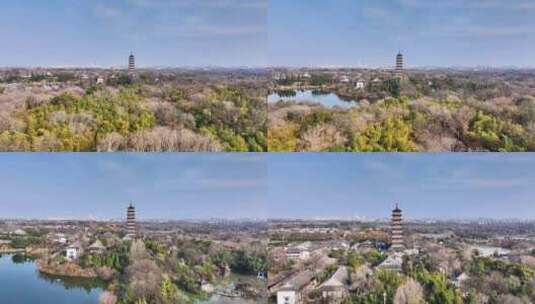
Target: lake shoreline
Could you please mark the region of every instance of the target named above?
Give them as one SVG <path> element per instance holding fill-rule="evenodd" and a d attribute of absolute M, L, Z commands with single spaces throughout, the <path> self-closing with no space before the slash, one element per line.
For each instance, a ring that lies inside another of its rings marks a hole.
<path fill-rule="evenodd" d="M 106 291 L 106 283 L 98 278 L 84 278 L 68 277 L 41 272 L 37 265 L 38 262 L 30 257 L 22 254 L 0 255 L 0 294 L 2 294 L 2 302 L 26 304 L 34 303 L 53 304 L 86 303 L 99 303 L 99 299 L 101 294 Z"/>
<path fill-rule="evenodd" d="M 36 265 L 39 272 L 51 275 L 68 277 L 81 278 L 86 278 L 90 279 L 99 278 L 97 272 L 93 269 L 85 269 L 81 267 L 74 263 L 68 263 L 60 264 L 54 263 L 50 264 L 43 260 L 37 260 Z"/>
<path fill-rule="evenodd" d="M 349 99 L 345 96 L 341 96 L 335 91 L 322 88 L 314 88 L 316 89 L 296 90 L 276 90 L 270 93 L 267 98 L 268 104 L 274 104 L 280 101 L 286 102 L 291 101 L 322 105 L 326 107 L 333 108 L 339 107 L 340 108 L 350 108 L 359 104 L 359 101 L 353 99 Z"/>

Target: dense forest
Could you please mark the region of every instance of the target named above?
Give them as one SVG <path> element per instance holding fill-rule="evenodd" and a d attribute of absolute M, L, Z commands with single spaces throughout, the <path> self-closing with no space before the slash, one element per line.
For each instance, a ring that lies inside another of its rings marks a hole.
<path fill-rule="evenodd" d="M 178 240 L 174 251 L 170 254 L 166 248 L 154 240 L 146 240 L 143 242 L 133 243 L 128 256 L 128 266 L 119 269 L 120 275 L 114 289 L 119 299 L 118 303 L 192 303 L 206 295 L 201 288 L 201 284 L 215 283 L 219 282 L 232 273 L 254 276 L 259 272 L 267 270 L 265 251 L 253 248 L 246 250 L 234 250 L 216 245 L 209 241 L 195 240 Z"/>
<path fill-rule="evenodd" d="M 378 84 L 369 84 L 365 90 L 355 90 L 343 85 L 334 85 L 329 89 L 342 97 L 360 101 L 349 108 L 336 107 L 332 108 L 316 103 L 289 101 L 280 101 L 269 105 L 269 125 L 268 138 L 270 151 L 354 151 L 358 152 L 387 151 L 535 151 L 535 94 L 525 77 L 518 80 L 494 80 L 454 76 L 439 78 L 427 78 L 423 76 L 412 76 L 402 79 L 388 79 Z"/>
<path fill-rule="evenodd" d="M 245 152 L 284 151 L 535 151 L 535 85 L 529 73 L 513 72 L 502 73 L 424 72 L 408 73 L 400 78 L 367 70 L 366 87 L 358 89 L 351 83 L 342 83 L 333 75 L 313 72 L 308 79 L 288 78 L 274 82 L 271 90 L 278 90 L 280 96 L 292 97 L 300 86 L 310 88 L 315 94 L 334 93 L 344 100 L 358 100 L 349 107 L 329 107 L 321 104 L 302 101 L 282 101 L 265 104 L 269 83 L 265 78 L 248 75 L 204 75 L 197 73 L 170 76 L 142 73 L 134 78 L 127 75 L 111 78 L 102 84 L 82 85 L 69 74 L 59 73 L 53 81 L 38 75 L 27 80 L 6 78 L 0 85 L 0 151 L 241 151 Z M 60 89 L 44 89 L 50 83 L 59 83 Z"/>
<path fill-rule="evenodd" d="M 501 261 L 491 257 L 482 257 L 474 254 L 463 258 L 452 256 L 447 257 L 435 254 L 425 254 L 404 257 L 402 271 L 398 272 L 379 270 L 372 273 L 369 267 L 374 267 L 381 262 L 372 257 L 381 256 L 377 252 L 365 254 L 348 251 L 335 254 L 340 263 L 347 266 L 351 274 L 350 279 L 350 295 L 343 303 L 365 304 L 380 303 L 388 303 L 392 304 L 405 303 L 423 304 L 427 303 L 466 304 L 487 303 L 491 304 L 506 303 L 532 303 L 535 299 L 535 290 L 533 286 L 535 271 L 527 265 Z M 470 277 L 464 283 L 462 287 L 457 286 L 448 280 L 449 270 L 458 274 L 462 271 Z"/>
<path fill-rule="evenodd" d="M 247 248 L 233 248 L 222 246 L 206 240 L 176 240 L 171 248 L 158 241 L 150 239 L 123 242 L 108 247 L 105 251 L 99 252 L 85 251 L 78 260 L 79 267 L 68 262 L 64 255 L 55 255 L 37 261 L 41 266 L 40 270 L 47 269 L 79 269 L 77 273 L 91 273 L 95 272 L 99 280 L 106 283 L 106 290 L 101 296 L 100 303 L 163 303 L 195 303 L 199 300 L 205 299 L 210 296 L 202 287 L 203 285 L 222 286 L 230 284 L 235 281 L 241 284 L 238 288 L 242 296 L 252 298 L 261 296 L 258 292 L 262 292 L 261 286 L 252 286 L 253 282 L 262 283 L 254 280 L 259 272 L 265 272 L 267 268 L 267 260 L 265 250 L 258 244 L 252 244 Z M 241 275 L 242 279 L 236 280 L 235 275 Z"/>
<path fill-rule="evenodd" d="M 267 150 L 266 129 L 267 116 L 264 95 L 259 88 L 239 84 L 187 85 L 176 84 L 171 82 L 158 85 L 139 82 L 117 80 L 107 85 L 94 85 L 83 89 L 76 87 L 53 94 L 14 92 L 0 91 L 0 151 L 224 151 L 248 151 L 255 152 Z"/>

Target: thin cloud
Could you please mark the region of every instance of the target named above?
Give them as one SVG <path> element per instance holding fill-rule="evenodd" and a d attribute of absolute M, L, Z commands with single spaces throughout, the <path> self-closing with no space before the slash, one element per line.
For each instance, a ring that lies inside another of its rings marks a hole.
<path fill-rule="evenodd" d="M 135 6 L 149 8 L 163 8 L 186 7 L 197 7 L 220 8 L 236 9 L 237 8 L 267 8 L 268 4 L 267 0 L 128 0 L 127 2 Z"/>
<path fill-rule="evenodd" d="M 102 18 L 107 18 L 112 19 L 117 18 L 122 16 L 122 12 L 117 8 L 111 6 L 99 4 L 94 8 L 95 15 Z"/>
<path fill-rule="evenodd" d="M 393 11 L 384 8 L 374 7 L 367 7 L 363 9 L 363 15 L 367 18 L 382 24 L 386 23 L 387 24 L 393 20 L 397 19 L 396 15 L 394 15 Z"/>
<path fill-rule="evenodd" d="M 515 27 L 471 27 L 466 29 L 465 31 L 460 32 L 456 33 L 461 36 L 476 36 L 489 37 L 510 36 L 514 36 L 530 34 L 535 34 L 535 28 L 532 28 L 524 26 L 519 26 Z"/>
<path fill-rule="evenodd" d="M 213 178 L 208 178 L 200 181 L 200 185 L 205 189 L 215 190 L 218 189 L 237 189 L 252 188 L 256 188 L 265 186 L 265 180 L 261 179 L 235 179 L 221 178 L 217 179 Z"/>
<path fill-rule="evenodd" d="M 492 179 L 476 178 L 471 180 L 466 181 L 466 184 L 473 187 L 477 189 L 503 189 L 510 188 L 523 187 L 530 186 L 526 180 L 518 179 Z"/>
<path fill-rule="evenodd" d="M 529 183 L 525 180 L 521 179 L 501 178 L 495 178 L 479 176 L 456 177 L 455 173 L 450 175 L 441 177 L 422 178 L 420 182 L 417 186 L 420 190 L 429 191 L 468 191 L 499 190 L 504 190 L 509 189 L 509 190 L 529 187 Z"/>
<path fill-rule="evenodd" d="M 151 40 L 155 38 L 167 39 L 180 38 L 240 37 L 267 34 L 267 23 L 260 19 L 245 18 L 247 13 L 241 12 L 240 8 L 250 8 L 267 6 L 267 1 L 249 1 L 227 0 L 214 1 L 210 0 L 196 1 L 182 0 L 178 1 L 156 0 L 127 0 L 126 5 L 114 4 L 96 4 L 93 11 L 97 17 L 110 21 L 112 26 L 127 40 L 138 41 Z M 149 14 L 160 16 L 150 26 L 138 27 L 140 17 Z M 231 15 L 221 18 L 221 9 L 229 9 Z M 188 8 L 187 15 L 181 10 Z M 135 29 L 134 31 L 126 29 Z"/>
<path fill-rule="evenodd" d="M 155 34 L 168 37 L 187 37 L 191 38 L 200 37 L 223 36 L 232 36 L 255 35 L 266 33 L 265 27 L 255 26 L 230 26 L 220 25 L 198 24 L 196 25 L 187 25 L 183 26 L 165 25 L 157 27 L 151 34 Z"/>
<path fill-rule="evenodd" d="M 532 1 L 516 0 L 473 0 L 469 1 L 461 0 L 446 0 L 438 1 L 416 0 L 396 0 L 400 5 L 407 8 L 418 9 L 441 8 L 446 8 L 446 7 L 463 9 L 493 9 L 518 10 L 535 9 L 535 5 Z"/>

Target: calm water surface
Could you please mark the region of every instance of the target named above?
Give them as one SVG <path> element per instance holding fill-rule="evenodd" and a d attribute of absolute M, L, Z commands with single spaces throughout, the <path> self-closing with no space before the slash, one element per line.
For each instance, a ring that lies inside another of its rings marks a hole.
<path fill-rule="evenodd" d="M 327 107 L 338 107 L 347 108 L 352 106 L 356 104 L 357 102 L 353 100 L 349 101 L 344 100 L 340 98 L 340 97 L 333 93 L 318 94 L 314 94 L 312 90 L 306 90 L 302 91 L 295 91 L 295 96 L 282 96 L 277 92 L 271 93 L 268 97 L 268 103 L 274 103 L 280 100 L 286 101 L 295 100 L 293 101 L 307 102 L 320 103 Z"/>
<path fill-rule="evenodd" d="M 7 303 L 30 304 L 36 303 L 47 304 L 69 304 L 73 303 L 88 304 L 93 304 L 97 303 L 101 292 L 103 291 L 104 284 L 96 280 L 65 278 L 55 277 L 41 274 L 37 271 L 35 263 L 19 256 L 7 255 L 2 255 L 0 258 L 0 303 Z"/>

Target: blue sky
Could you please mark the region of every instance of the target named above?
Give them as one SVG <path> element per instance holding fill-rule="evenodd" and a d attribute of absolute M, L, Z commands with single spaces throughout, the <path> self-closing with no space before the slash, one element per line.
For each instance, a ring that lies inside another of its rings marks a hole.
<path fill-rule="evenodd" d="M 136 207 L 140 218 L 149 219 L 266 218 L 265 200 L 266 194 L 265 178 L 266 174 L 266 166 L 262 155 L 243 154 L 190 154 L 186 153 L 170 154 L 125 154 L 121 153 L 103 154 L 26 154 L 8 153 L 0 155 L 0 218 L 41 218 L 116 219 L 124 217 L 125 209 L 131 201 Z"/>
<path fill-rule="evenodd" d="M 362 66 L 373 67 L 393 65 L 395 54 L 400 50 L 404 53 L 408 66 L 535 66 L 535 3 L 531 0 L 293 0 L 86 0 L 20 0 L 3 2 L 0 12 L 0 33 L 3 42 L 0 51 L 0 66 L 124 66 L 130 51 L 135 52 L 139 66 L 349 66 Z"/>
<path fill-rule="evenodd" d="M 474 66 L 478 65 L 491 66 L 535 66 L 535 2 L 530 0 L 353 0 L 270 0 L 268 21 L 269 35 L 269 60 L 271 65 L 282 66 L 393 66 L 396 53 L 400 50 L 405 54 L 406 62 L 409 66 Z"/>
<path fill-rule="evenodd" d="M 206 66 L 210 65 L 225 66 L 265 66 L 267 58 L 267 0 L 118 0 L 114 1 L 96 0 L 79 1 L 75 0 L 20 0 L 16 1 L 3 1 L 0 13 L 0 34 L 3 42 L 0 51 L 0 66 L 125 66 L 130 51 L 135 51 L 139 66 Z"/>
<path fill-rule="evenodd" d="M 352 218 L 356 217 L 379 218 L 387 218 L 395 203 L 399 203 L 407 218 L 447 218 L 451 219 L 466 218 L 474 219 L 480 217 L 500 219 L 535 219 L 535 157 L 531 154 L 497 154 L 459 153 L 427 154 L 423 153 L 407 154 L 395 153 L 391 154 L 371 153 L 343 154 L 330 153 L 326 154 L 268 154 L 268 212 L 271 218 Z"/>
<path fill-rule="evenodd" d="M 437 154 L 367 153 L 216 154 L 204 153 L 146 154 L 104 153 L 100 154 L 66 153 L 39 154 L 23 153 L 0 153 L 0 218 L 44 218 L 115 219 L 124 217 L 124 208 L 131 202 L 135 204 L 142 219 L 268 218 L 386 218 L 395 203 L 399 203 L 408 218 L 506 218 L 535 219 L 535 159 L 532 154 L 505 154 L 451 153 Z"/>

